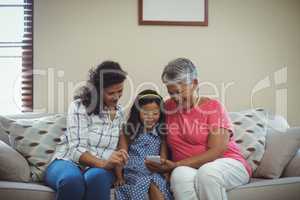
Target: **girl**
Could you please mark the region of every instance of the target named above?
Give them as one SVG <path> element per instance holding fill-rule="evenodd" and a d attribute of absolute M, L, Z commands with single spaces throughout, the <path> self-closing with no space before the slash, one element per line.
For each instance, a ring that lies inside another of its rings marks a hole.
<path fill-rule="evenodd" d="M 168 185 L 162 174 L 150 172 L 146 167 L 144 163 L 146 156 L 161 156 L 161 158 L 167 158 L 167 147 L 164 138 L 164 114 L 162 113 L 163 101 L 162 97 L 156 92 L 152 90 L 145 90 L 139 94 L 135 101 L 135 102 L 131 109 L 130 116 L 128 120 L 124 131 L 127 136 L 127 141 L 130 145 L 122 144 L 119 147 L 126 150 L 128 149 L 129 159 L 127 164 L 124 168 L 124 179 L 120 168 L 118 168 L 116 173 L 117 179 L 115 186 L 121 186 L 116 189 L 116 199 L 121 200 L 138 200 L 145 199 L 148 193 L 151 200 L 152 199 L 172 199 L 168 189 Z M 122 184 L 126 181 L 125 185 Z"/>
<path fill-rule="evenodd" d="M 122 166 L 127 160 L 127 153 L 123 151 L 116 151 L 119 140 L 122 141 L 123 134 L 119 134 L 124 121 L 123 112 L 118 102 L 122 94 L 124 82 L 126 78 L 126 72 L 123 71 L 118 63 L 111 61 L 106 61 L 98 65 L 96 69 L 91 69 L 87 86 L 82 91 L 70 105 L 67 118 L 67 130 L 62 143 L 58 145 L 53 160 L 46 170 L 45 179 L 46 184 L 56 191 L 56 200 L 110 200 L 110 189 L 114 180 L 114 175 L 111 171 L 118 166 Z"/>

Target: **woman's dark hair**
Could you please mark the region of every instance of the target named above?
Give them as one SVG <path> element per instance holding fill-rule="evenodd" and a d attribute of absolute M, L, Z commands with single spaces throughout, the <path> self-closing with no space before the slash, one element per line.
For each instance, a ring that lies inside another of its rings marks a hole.
<path fill-rule="evenodd" d="M 128 119 L 124 129 L 124 133 L 128 136 L 131 141 L 138 137 L 138 134 L 141 133 L 141 129 L 143 129 L 143 123 L 140 118 L 140 111 L 141 107 L 147 104 L 154 103 L 156 103 L 160 108 L 160 117 L 158 121 L 158 125 L 156 128 L 157 133 L 162 137 L 165 133 L 165 115 L 163 111 L 163 106 L 164 104 L 163 99 L 156 91 L 152 90 L 145 90 L 141 92 L 140 92 L 136 98 L 134 103 L 132 107 L 131 108 L 129 115 L 129 119 Z"/>
<path fill-rule="evenodd" d="M 79 91 L 74 97 L 74 99 L 80 99 L 82 103 L 86 108 L 89 115 L 94 114 L 98 115 L 102 110 L 101 106 L 103 105 L 103 97 L 102 99 L 103 93 L 102 89 L 112 86 L 112 85 L 122 83 L 126 79 L 127 73 L 123 71 L 121 67 L 117 62 L 109 61 L 104 61 L 99 65 L 95 68 L 89 69 L 89 77 L 86 85 L 82 87 Z"/>

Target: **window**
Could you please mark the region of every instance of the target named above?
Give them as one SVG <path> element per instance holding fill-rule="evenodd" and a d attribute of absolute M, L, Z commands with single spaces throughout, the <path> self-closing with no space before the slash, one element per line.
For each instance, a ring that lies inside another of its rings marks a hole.
<path fill-rule="evenodd" d="M 1 93 L 0 102 L 0 114 L 10 114 L 24 112 L 31 112 L 33 108 L 33 0 L 0 0 L 0 71 L 0 89 Z"/>

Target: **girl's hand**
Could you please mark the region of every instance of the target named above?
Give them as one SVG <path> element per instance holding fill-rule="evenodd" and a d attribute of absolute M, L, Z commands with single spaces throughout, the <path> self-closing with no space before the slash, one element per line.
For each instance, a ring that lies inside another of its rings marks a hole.
<path fill-rule="evenodd" d="M 124 157 L 124 153 L 123 153 L 119 151 L 114 151 L 116 152 L 113 152 L 109 159 L 105 161 L 104 168 L 110 170 L 111 170 L 116 167 L 119 166 L 124 166 L 126 162 L 126 159 Z"/>
<path fill-rule="evenodd" d="M 123 177 L 118 177 L 114 183 L 114 186 L 117 187 L 121 186 L 125 184 L 125 181 Z"/>
<path fill-rule="evenodd" d="M 171 172 L 175 167 L 176 169 L 177 165 L 175 162 L 165 159 L 161 159 L 161 163 L 160 164 L 152 161 L 146 160 L 145 159 L 145 164 L 150 171 L 162 173 Z"/>
<path fill-rule="evenodd" d="M 165 178 L 166 181 L 169 182 L 170 182 L 170 177 L 171 177 L 169 172 L 163 174 Z"/>

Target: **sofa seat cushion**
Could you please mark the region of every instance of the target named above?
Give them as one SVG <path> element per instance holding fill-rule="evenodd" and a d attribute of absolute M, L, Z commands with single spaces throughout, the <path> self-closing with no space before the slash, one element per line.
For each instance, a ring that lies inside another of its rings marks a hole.
<path fill-rule="evenodd" d="M 283 178 L 270 180 L 262 179 L 251 179 L 250 183 L 236 188 L 227 192 L 228 196 L 228 200 L 255 200 L 259 199 L 270 200 L 280 200 L 284 199 L 295 200 L 299 200 L 300 192 L 300 177 L 289 177 L 287 178 Z M 14 182 L 0 181 L 0 199 L 19 200 L 55 200 L 55 192 L 50 188 L 46 186 L 40 184 L 34 183 L 26 183 Z M 111 191 L 113 195 L 113 188 Z M 112 195 L 111 199 L 114 199 Z"/>
<path fill-rule="evenodd" d="M 0 199 L 7 200 L 55 200 L 55 198 L 56 194 L 54 190 L 49 187 L 44 185 L 40 183 L 28 183 L 16 182 L 4 181 L 0 181 Z M 115 190 L 112 188 L 110 192 L 111 192 L 111 199 L 109 200 L 115 200 L 114 193 Z"/>
<path fill-rule="evenodd" d="M 26 183 L 16 182 L 0 181 L 0 199 L 15 200 L 55 200 L 55 192 L 50 188 L 46 186 L 34 183 Z"/>
<path fill-rule="evenodd" d="M 280 200 L 284 199 L 293 200 L 299 200 L 300 194 L 300 177 L 289 177 L 287 178 L 283 178 L 270 180 L 262 179 L 252 179 L 250 183 L 233 189 L 227 192 L 228 196 L 228 200 L 255 200 L 259 199 L 270 200 Z"/>

